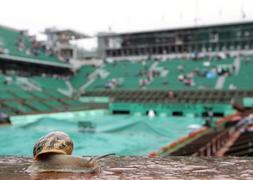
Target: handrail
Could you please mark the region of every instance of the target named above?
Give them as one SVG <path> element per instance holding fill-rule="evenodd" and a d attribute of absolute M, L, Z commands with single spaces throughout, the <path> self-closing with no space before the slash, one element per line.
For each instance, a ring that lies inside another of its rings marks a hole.
<path fill-rule="evenodd" d="M 207 144 L 204 147 L 200 148 L 197 152 L 192 155 L 195 156 L 212 156 L 226 143 L 230 136 L 230 131 L 229 129 L 219 134 L 214 138 Z"/>
<path fill-rule="evenodd" d="M 240 133 L 240 132 L 247 126 L 243 124 L 240 126 L 234 126 L 220 133 L 215 137 L 207 144 L 203 147 L 199 149 L 196 153 L 193 154 L 193 156 L 222 156 L 224 153 L 221 154 L 220 151 L 226 147 L 224 146 L 228 146 L 229 143 L 230 145 L 232 140 L 233 141 L 232 144 L 238 137 Z"/>

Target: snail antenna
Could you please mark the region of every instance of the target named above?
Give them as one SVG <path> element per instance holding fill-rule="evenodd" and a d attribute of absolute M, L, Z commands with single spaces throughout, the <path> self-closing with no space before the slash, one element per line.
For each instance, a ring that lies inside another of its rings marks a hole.
<path fill-rule="evenodd" d="M 115 156 L 117 154 L 115 153 L 111 153 L 107 154 L 100 156 L 94 159 L 96 159 L 96 160 L 105 158 L 106 157 L 111 156 Z"/>
<path fill-rule="evenodd" d="M 95 160 L 95 161 L 101 159 L 102 159 L 109 156 L 114 156 L 117 154 L 115 153 L 108 153 L 110 154 L 106 154 L 98 157 L 92 158 L 89 159 L 89 162 Z"/>

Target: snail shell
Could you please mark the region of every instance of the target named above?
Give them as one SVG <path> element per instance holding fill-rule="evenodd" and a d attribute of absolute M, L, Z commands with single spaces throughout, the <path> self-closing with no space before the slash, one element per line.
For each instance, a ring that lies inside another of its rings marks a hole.
<path fill-rule="evenodd" d="M 42 158 L 47 156 L 49 154 L 62 154 L 71 155 L 73 150 L 73 142 L 69 136 L 65 133 L 60 131 L 56 131 L 50 133 L 45 136 L 41 137 L 38 142 L 34 145 L 33 151 L 33 155 L 36 160 L 38 160 Z"/>
<path fill-rule="evenodd" d="M 76 172 L 93 173 L 99 170 L 99 165 L 97 159 L 89 159 L 81 157 L 71 156 L 74 147 L 73 142 L 69 136 L 65 132 L 56 131 L 50 133 L 45 136 L 41 137 L 35 145 L 33 150 L 34 160 L 31 165 L 28 169 L 28 171 L 35 172 Z"/>

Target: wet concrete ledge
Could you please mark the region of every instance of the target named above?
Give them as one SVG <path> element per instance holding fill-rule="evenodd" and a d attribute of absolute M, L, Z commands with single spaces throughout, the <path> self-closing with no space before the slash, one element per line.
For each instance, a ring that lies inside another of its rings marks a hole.
<path fill-rule="evenodd" d="M 94 174 L 68 173 L 57 173 L 53 172 L 49 173 L 41 173 L 37 174 L 29 173 L 26 170 L 32 162 L 32 158 L 14 157 L 0 157 L 0 179 L 6 180 L 39 179 L 111 179 L 183 179 L 225 179 L 229 180 L 236 179 L 253 179 L 253 158 L 240 158 L 234 157 L 228 158 L 188 157 L 173 157 L 159 158 L 137 157 L 111 157 L 101 160 L 101 172 Z"/>

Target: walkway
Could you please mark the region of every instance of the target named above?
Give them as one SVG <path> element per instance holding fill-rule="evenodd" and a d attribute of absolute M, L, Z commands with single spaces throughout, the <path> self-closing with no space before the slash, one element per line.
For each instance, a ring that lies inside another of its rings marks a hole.
<path fill-rule="evenodd" d="M 225 76 L 220 76 L 222 77 L 219 77 L 216 83 L 215 88 L 216 89 L 223 89 L 224 87 L 225 82 L 226 78 Z M 233 63 L 233 64 L 235 68 L 235 74 L 232 75 L 234 76 L 238 75 L 238 74 L 240 70 L 240 66 L 241 62 L 240 57 L 236 57 Z M 230 85 L 229 88 L 231 85 L 230 83 Z"/>
<path fill-rule="evenodd" d="M 97 75 L 100 74 L 101 71 L 102 73 L 104 66 L 103 64 L 101 67 L 97 69 L 92 73 L 89 75 L 89 79 L 88 82 L 85 83 L 80 89 L 81 93 L 83 91 L 96 80 Z"/>
<path fill-rule="evenodd" d="M 217 80 L 216 82 L 215 89 L 223 89 L 226 78 L 225 76 L 220 76 Z"/>
<path fill-rule="evenodd" d="M 238 74 L 240 70 L 240 67 L 241 61 L 239 57 L 234 60 L 235 72 L 236 76 Z"/>

